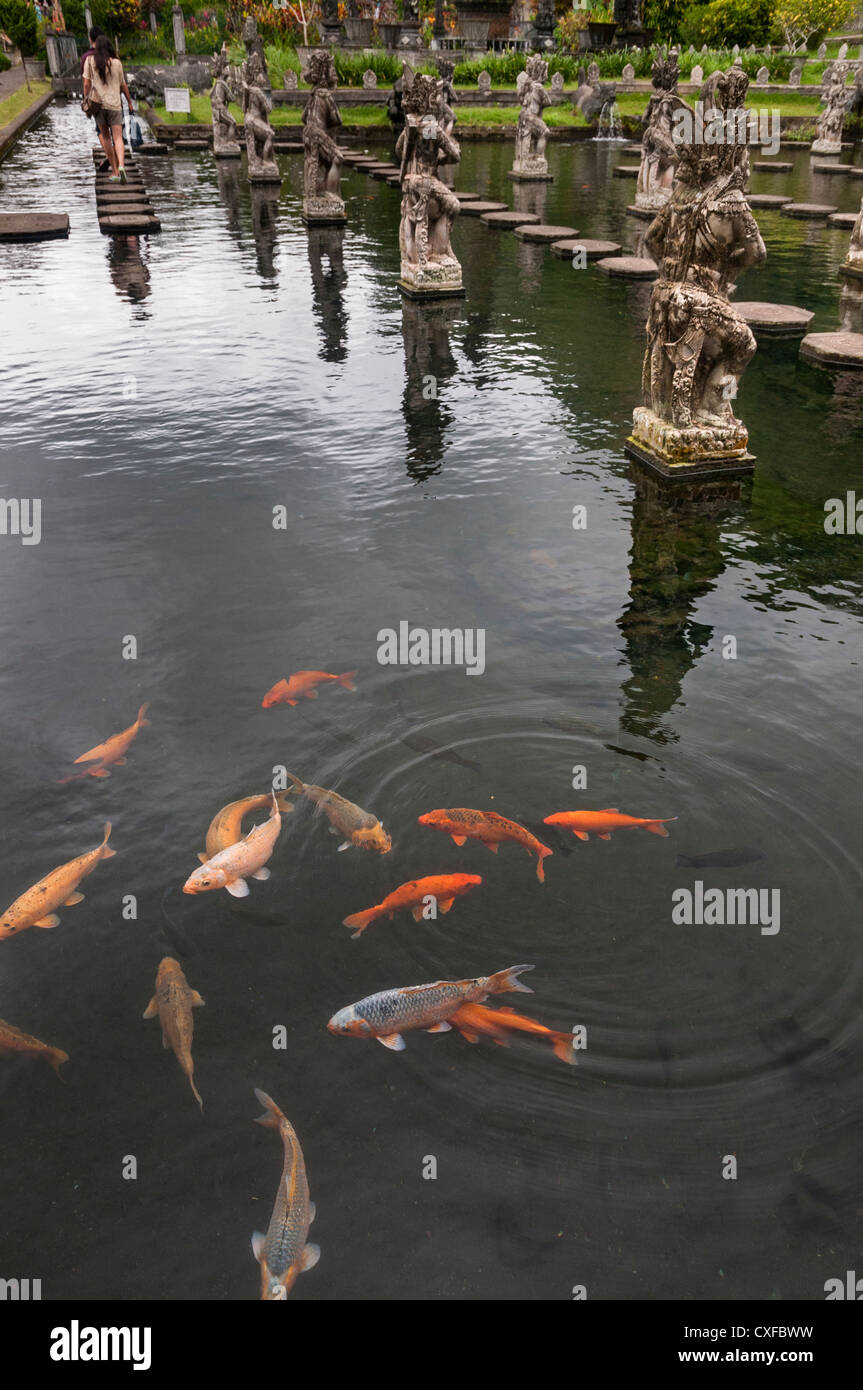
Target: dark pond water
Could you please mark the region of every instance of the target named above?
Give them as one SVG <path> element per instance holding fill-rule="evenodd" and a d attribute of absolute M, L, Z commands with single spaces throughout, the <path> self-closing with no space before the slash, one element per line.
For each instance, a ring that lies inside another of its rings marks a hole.
<path fill-rule="evenodd" d="M 98 868 L 54 932 L 31 930 L 0 944 L 0 1017 L 68 1051 L 64 1085 L 35 1061 L 0 1066 L 0 1275 L 43 1278 L 43 1298 L 255 1299 L 259 1289 L 249 1236 L 267 1224 L 282 1162 L 276 1137 L 252 1125 L 260 1086 L 291 1116 L 304 1146 L 323 1256 L 293 1291 L 294 1299 L 567 1299 L 582 1284 L 591 1298 L 823 1299 L 825 1280 L 860 1264 L 860 1074 L 863 1057 L 859 786 L 861 541 L 824 533 L 824 503 L 860 482 L 863 379 L 809 368 L 789 345 L 761 346 L 737 401 L 759 463 L 751 489 L 723 512 L 661 504 L 633 480 L 621 447 L 638 393 L 649 285 L 613 282 L 463 218 L 454 233 L 468 296 L 455 306 L 419 311 L 396 294 L 398 191 L 354 173 L 345 178 L 348 231 L 307 233 L 300 220 L 301 158 L 284 156 L 282 193 L 253 192 L 237 170 L 194 155 L 148 163 L 144 173 L 165 230 L 150 242 L 101 237 L 92 196 L 90 132 L 77 110 L 54 108 L 2 166 L 1 206 L 69 210 L 70 240 L 0 250 L 3 375 L 0 496 L 42 498 L 42 543 L 0 537 L 3 906 L 59 863 L 96 844 L 109 817 L 117 856 Z M 334 1011 L 380 988 L 481 974 L 529 961 L 534 995 L 502 999 L 556 1029 L 586 1025 L 588 1046 L 571 1069 L 543 1049 L 412 1033 L 403 1054 L 325 1031 Z M 269 879 L 243 900 L 180 893 L 219 806 L 267 787 L 277 764 L 375 810 L 395 838 L 390 856 L 343 853 L 304 803 L 286 818 Z M 554 833 L 543 887 L 522 849 L 456 845 L 416 819 L 438 806 L 489 808 L 534 825 L 555 810 L 614 806 L 639 816 L 679 817 L 666 841 L 636 830 L 586 844 Z M 823 330 L 838 326 L 838 277 L 849 233 L 760 213 L 770 260 L 740 283 L 738 296 L 807 305 Z M 553 145 L 543 216 L 634 247 L 641 228 L 623 213 L 634 184 L 609 177 L 620 147 Z M 485 674 L 378 665 L 377 631 L 403 622 L 486 629 Z M 354 942 L 340 922 L 410 877 L 461 870 L 483 874 L 483 886 L 436 922 L 380 921 Z M 196 1013 L 195 1055 L 203 1118 L 155 1023 L 141 1020 L 164 953 L 177 955 L 208 1006 Z M 780 889 L 782 927 L 675 925 L 671 893 L 699 879 L 708 886 Z M 146 699 L 151 721 L 110 779 L 57 784 L 77 754 L 129 724 Z M 316 703 L 262 710 L 262 694 L 281 677 L 307 667 L 358 673 L 356 694 L 327 689 Z M 505 145 L 466 146 L 458 185 L 514 200 Z M 743 846 L 767 857 L 739 868 L 681 869 L 675 858 Z M 823 198 L 800 155 L 782 190 Z M 472 767 L 431 757 L 415 744 L 453 745 Z M 853 209 L 861 187 L 833 180 L 830 200 Z M 573 766 L 586 767 L 587 791 L 572 791 Z M 122 918 L 126 894 L 138 897 L 138 921 Z M 124 1156 L 137 1157 L 138 1180 L 122 1180 Z M 737 1180 L 722 1179 L 725 1155 L 737 1156 Z M 575 505 L 587 507 L 587 530 L 572 529 Z"/>

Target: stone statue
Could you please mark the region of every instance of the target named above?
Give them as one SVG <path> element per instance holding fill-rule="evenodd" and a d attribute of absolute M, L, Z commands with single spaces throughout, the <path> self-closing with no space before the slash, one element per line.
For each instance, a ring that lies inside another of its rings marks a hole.
<path fill-rule="evenodd" d="M 242 103 L 244 115 L 244 129 L 248 160 L 248 175 L 250 182 L 280 182 L 281 178 L 274 156 L 274 137 L 269 121 L 269 113 L 272 108 L 272 99 L 264 87 L 264 70 L 259 55 L 253 51 L 242 65 Z"/>
<path fill-rule="evenodd" d="M 521 103 L 516 135 L 514 165 L 508 176 L 517 181 L 551 181 L 545 151 L 549 130 L 541 115 L 543 108 L 550 104 L 550 97 L 544 86 L 547 77 L 548 63 L 537 54 L 527 57 L 525 69 L 517 75 L 517 89 Z"/>
<path fill-rule="evenodd" d="M 440 59 L 438 65 L 439 77 L 437 83 L 437 107 L 438 121 L 448 136 L 452 135 L 456 120 L 452 107 L 457 101 L 457 96 L 453 84 L 455 65 L 452 61 Z"/>
<path fill-rule="evenodd" d="M 461 267 L 453 253 L 451 245 L 452 226 L 459 209 L 459 200 L 438 178 L 439 165 L 459 163 L 461 152 L 456 141 L 442 127 L 437 116 L 438 93 L 436 79 L 426 75 L 413 75 L 409 86 L 407 69 L 402 105 L 406 116 L 406 125 L 396 144 L 396 155 L 401 165 L 402 200 L 400 230 L 401 269 L 400 288 L 409 298 L 434 298 L 463 294 Z"/>
<path fill-rule="evenodd" d="M 667 203 L 671 195 L 679 148 L 673 137 L 674 112 L 686 105 L 678 94 L 679 68 L 677 50 L 673 48 L 667 59 L 659 55 L 653 63 L 652 84 L 654 89 L 643 117 L 642 155 L 636 186 L 635 207 L 656 212 Z"/>
<path fill-rule="evenodd" d="M 851 234 L 847 257 L 842 269 L 844 273 L 848 273 L 863 278 L 863 199 L 861 199 L 861 206 Z"/>
<path fill-rule="evenodd" d="M 397 137 L 405 127 L 405 117 L 402 106 L 403 100 L 403 78 L 400 77 L 394 81 L 392 90 L 387 101 L 387 115 L 393 130 Z"/>
<path fill-rule="evenodd" d="M 233 99 L 227 78 L 228 64 L 228 55 L 224 47 L 221 52 L 214 55 L 212 72 L 215 80 L 210 96 L 212 120 L 214 158 L 241 158 L 241 150 L 237 125 L 228 108 L 229 102 Z"/>
<path fill-rule="evenodd" d="M 259 58 L 263 76 L 263 81 L 259 84 L 266 90 L 272 90 L 264 50 L 264 45 L 257 28 L 257 23 L 254 17 L 248 15 L 244 20 L 242 30 L 242 38 L 248 60 L 254 52 Z"/>
<path fill-rule="evenodd" d="M 340 25 L 338 0 L 321 0 L 321 15 L 323 26 L 323 32 L 322 37 L 325 42 L 331 45 L 337 43 L 340 35 Z"/>
<path fill-rule="evenodd" d="M 829 80 L 822 89 L 822 101 L 826 103 L 826 109 L 817 120 L 817 137 L 811 147 L 811 154 L 837 154 L 841 153 L 842 131 L 849 93 L 846 88 L 846 80 L 849 68 L 847 63 L 837 61 L 834 65 Z"/>
<path fill-rule="evenodd" d="M 767 252 L 744 194 L 749 172 L 748 145 L 732 138 L 716 144 L 695 143 L 695 131 L 690 142 L 682 141 L 673 195 L 647 229 L 646 244 L 661 270 L 651 295 L 642 383 L 643 405 L 634 410 L 634 428 L 627 447 L 634 455 L 668 473 L 686 472 L 691 465 L 737 466 L 750 460 L 746 427 L 732 413 L 739 378 L 757 347 L 752 332 L 728 299 L 739 272 L 764 260 Z M 748 77 L 734 68 L 713 84 L 713 106 L 726 113 L 738 111 L 748 86 Z"/>
<path fill-rule="evenodd" d="M 345 207 L 340 195 L 341 155 L 332 133 L 343 126 L 334 94 L 337 83 L 335 65 L 330 51 L 319 49 L 310 54 L 305 77 L 313 89 L 303 113 L 304 185 L 303 220 L 308 223 L 336 225 L 346 223 Z"/>

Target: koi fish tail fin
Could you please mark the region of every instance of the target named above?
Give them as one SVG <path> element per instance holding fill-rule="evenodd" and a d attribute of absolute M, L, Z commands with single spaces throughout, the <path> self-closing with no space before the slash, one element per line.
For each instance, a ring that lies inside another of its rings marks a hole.
<path fill-rule="evenodd" d="M 346 689 L 353 692 L 356 688 L 353 682 L 357 674 L 356 670 L 338 675 L 336 680 Z"/>
<path fill-rule="evenodd" d="M 544 864 L 543 862 L 545 858 L 550 856 L 554 852 L 549 848 L 540 845 L 538 852 L 537 865 L 537 877 L 540 882 L 544 884 L 545 878 Z"/>
<path fill-rule="evenodd" d="M 569 1065 L 575 1066 L 577 1062 L 575 1050 L 573 1046 L 573 1036 L 562 1033 L 555 1033 L 552 1046 L 555 1054 L 558 1058 Z"/>
<path fill-rule="evenodd" d="M 264 1113 L 257 1117 L 255 1122 L 265 1127 L 278 1129 L 284 1117 L 283 1113 L 269 1095 L 255 1087 L 255 1095 L 258 1101 L 264 1108 Z"/>
<path fill-rule="evenodd" d="M 190 1074 L 189 1078 L 191 1089 L 199 1105 L 202 1115 L 203 1113 L 203 1102 L 195 1084 L 193 1077 Z"/>
<path fill-rule="evenodd" d="M 358 928 L 353 934 L 353 939 L 359 937 L 362 933 L 374 919 L 375 914 L 373 908 L 350 915 L 343 920 L 343 925 L 352 928 Z"/>
<path fill-rule="evenodd" d="M 149 702 L 145 702 L 139 709 L 136 722 L 139 727 L 148 727 L 150 722 L 144 717 L 149 707 Z"/>
<path fill-rule="evenodd" d="M 103 851 L 102 858 L 113 857 L 117 852 L 112 848 L 108 847 L 108 842 L 112 829 L 112 825 L 110 821 L 106 821 L 103 831 L 103 841 L 99 848 Z"/>
<path fill-rule="evenodd" d="M 647 831 L 662 837 L 667 838 L 669 833 L 665 828 L 665 822 L 661 820 L 655 820 L 649 822 L 645 827 Z M 667 822 L 676 821 L 677 817 L 667 818 Z"/>
<path fill-rule="evenodd" d="M 51 1048 L 48 1055 L 49 1062 L 59 1079 L 63 1080 L 60 1071 L 60 1067 L 69 1060 L 69 1056 L 65 1052 L 58 1048 Z"/>
<path fill-rule="evenodd" d="M 534 969 L 533 965 L 528 964 L 513 967 L 497 972 L 488 978 L 489 992 L 494 994 L 509 992 L 534 992 L 531 988 L 519 981 L 517 977 L 523 972 Z"/>

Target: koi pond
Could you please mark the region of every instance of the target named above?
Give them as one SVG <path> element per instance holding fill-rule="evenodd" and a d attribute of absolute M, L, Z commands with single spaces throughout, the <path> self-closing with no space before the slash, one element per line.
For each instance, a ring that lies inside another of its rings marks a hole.
<path fill-rule="evenodd" d="M 652 483 L 623 453 L 639 394 L 651 281 L 614 280 L 460 215 L 452 233 L 466 295 L 426 306 L 399 296 L 399 189 L 345 168 L 346 229 L 302 224 L 302 154 L 277 155 L 283 186 L 249 186 L 242 166 L 190 151 L 139 162 L 163 231 L 151 237 L 101 235 L 93 197 L 92 130 L 77 107 L 53 106 L 0 168 L 2 209 L 68 211 L 70 239 L 0 247 L 4 374 L 0 426 L 2 498 L 40 501 L 38 533 L 1 534 L 2 908 L 109 835 L 116 856 L 97 864 L 57 926 L 0 939 L 0 1018 L 67 1055 L 61 1079 L 31 1055 L 0 1057 L 0 1275 L 41 1277 L 43 1299 L 255 1300 L 261 1293 L 251 1234 L 266 1231 L 283 1159 L 279 1134 L 255 1126 L 258 1087 L 287 1115 L 303 1148 L 321 1260 L 292 1288 L 292 1299 L 473 1300 L 641 1299 L 824 1300 L 825 1280 L 860 1266 L 859 1080 L 863 1059 L 859 748 L 863 602 L 860 537 L 825 530 L 825 506 L 858 486 L 863 448 L 863 375 L 801 361 L 798 342 L 760 340 L 735 402 L 757 464 L 737 497 L 705 498 Z M 485 1001 L 573 1039 L 575 1065 L 540 1032 L 406 1031 L 404 1051 L 326 1025 L 366 996 L 437 981 L 468 981 L 525 964 L 532 994 L 496 993 Z M 768 259 L 742 275 L 735 296 L 814 310 L 813 331 L 836 330 L 848 230 L 757 211 Z M 639 252 L 646 224 L 625 215 L 634 184 L 613 174 L 622 146 L 592 141 L 548 145 L 551 182 L 530 191 L 541 220 Z M 286 803 L 265 882 L 248 877 L 248 895 L 184 891 L 219 808 L 275 786 Z M 148 1006 L 167 955 L 206 1004 L 193 1012 L 194 1095 Z M 513 205 L 510 144 L 464 142 L 454 185 Z M 857 211 L 860 180 L 817 180 L 806 152 L 785 152 L 781 192 Z M 288 773 L 370 812 L 393 843 L 363 846 L 292 785 Z M 459 875 L 482 881 L 379 915 L 355 938 L 344 924 L 413 879 Z M 547 816 L 609 808 L 622 818 L 597 834 Z M 467 835 L 419 818 L 444 807 L 485 813 Z M 147 712 L 117 760 L 74 761 L 133 724 Z M 304 686 L 293 705 L 266 693 L 301 672 L 347 677 Z M 527 836 L 488 851 L 489 812 L 519 824 Z M 753 191 L 777 192 L 777 176 L 753 172 Z"/>

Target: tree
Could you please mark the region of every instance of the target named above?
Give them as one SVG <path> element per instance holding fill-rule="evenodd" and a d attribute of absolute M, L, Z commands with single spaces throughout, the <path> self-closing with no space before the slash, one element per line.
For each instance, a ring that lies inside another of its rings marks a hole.
<path fill-rule="evenodd" d="M 0 0 L 0 27 L 8 36 L 23 57 L 31 57 L 37 52 L 39 45 L 39 36 L 35 8 L 25 0 Z"/>
<path fill-rule="evenodd" d="M 783 35 L 787 49 L 792 53 L 805 50 L 814 34 L 827 32 L 842 25 L 849 16 L 851 8 L 850 0 L 779 0 L 775 14 L 776 21 Z"/>

